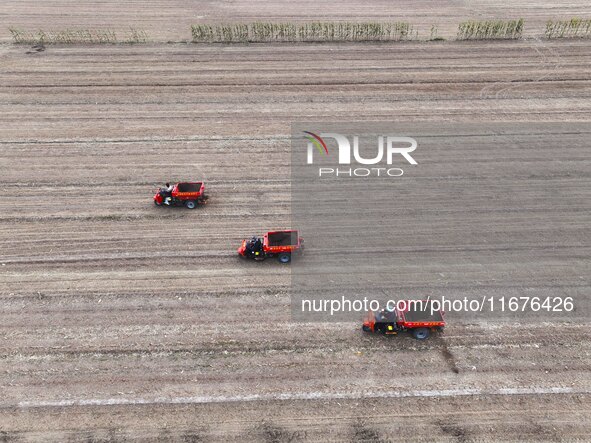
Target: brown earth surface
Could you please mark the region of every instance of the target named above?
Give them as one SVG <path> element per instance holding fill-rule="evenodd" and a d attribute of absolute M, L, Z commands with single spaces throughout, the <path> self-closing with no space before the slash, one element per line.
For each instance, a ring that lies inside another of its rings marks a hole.
<path fill-rule="evenodd" d="M 273 262 L 241 262 L 234 253 L 241 237 L 290 223 L 290 122 L 305 120 L 374 120 L 485 124 L 489 122 L 590 122 L 591 53 L 588 41 L 527 42 L 199 46 L 181 45 L 49 47 L 38 54 L 23 46 L 0 45 L 0 266 L 0 441 L 184 441 L 235 440 L 289 441 L 331 439 L 338 441 L 387 441 L 586 440 L 590 434 L 591 336 L 587 319 L 499 324 L 493 321 L 450 320 L 445 335 L 421 343 L 403 335 L 390 340 L 362 334 L 358 322 L 298 324 L 290 321 L 290 269 Z M 439 199 L 443 209 L 460 217 L 469 212 L 473 226 L 493 225 L 486 240 L 509 250 L 502 254 L 465 235 L 462 224 L 442 234 L 455 248 L 442 256 L 425 248 L 428 232 L 410 241 L 391 280 L 412 291 L 444 284 L 459 290 L 503 290 L 510 286 L 578 294 L 584 302 L 589 296 L 590 183 L 588 137 L 583 126 L 577 140 L 558 160 L 552 150 L 537 151 L 535 141 L 524 147 L 534 154 L 525 159 L 531 175 L 525 178 L 505 176 L 501 186 L 528 194 L 529 207 L 501 199 L 502 217 L 483 205 L 464 209 L 457 199 Z M 155 185 L 191 176 L 206 180 L 211 203 L 195 210 L 155 208 L 151 201 Z M 468 165 L 460 165 L 448 175 L 466 188 L 471 185 Z M 495 166 L 509 169 L 514 158 L 499 158 Z M 457 152 L 438 158 L 451 164 Z M 438 273 L 451 270 L 443 283 Z"/>

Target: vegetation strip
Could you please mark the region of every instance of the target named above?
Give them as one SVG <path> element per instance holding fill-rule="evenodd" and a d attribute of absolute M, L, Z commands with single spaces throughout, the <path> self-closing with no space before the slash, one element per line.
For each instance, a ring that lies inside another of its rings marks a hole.
<path fill-rule="evenodd" d="M 479 40 L 502 39 L 518 39 L 522 37 L 524 25 L 524 20 L 520 18 L 519 20 L 510 20 L 506 21 L 502 20 L 472 21 L 466 21 L 459 24 L 457 36 L 457 40 Z"/>
<path fill-rule="evenodd" d="M 414 31 L 412 25 L 407 22 L 378 22 L 364 23 L 342 22 L 317 22 L 296 24 L 292 23 L 272 23 L 257 22 L 246 24 L 220 24 L 216 25 L 202 24 L 192 26 L 193 43 L 264 42 L 307 42 L 330 41 L 398 41 L 415 39 L 417 35 Z"/>
<path fill-rule="evenodd" d="M 416 41 L 421 40 L 430 41 L 445 40 L 438 33 L 437 25 L 431 25 L 429 36 L 421 39 L 418 32 L 411 23 L 402 21 L 392 22 L 338 22 L 278 23 L 264 22 L 221 24 L 197 24 L 191 26 L 192 43 L 252 43 L 275 42 L 331 42 Z M 109 29 L 26 30 L 9 27 L 14 43 L 35 45 L 56 44 L 130 44 L 145 43 L 149 41 L 147 33 L 143 29 L 130 28 L 128 32 L 122 36 Z M 513 20 L 500 20 L 466 21 L 459 23 L 455 40 L 488 40 L 519 39 L 523 37 L 525 22 L 523 18 Z M 547 20 L 544 35 L 548 39 L 561 38 L 591 38 L 591 19 L 574 18 L 560 20 Z"/>
<path fill-rule="evenodd" d="M 574 17 L 569 20 L 555 20 L 557 21 L 549 20 L 546 24 L 545 37 L 549 39 L 556 38 L 587 38 L 591 37 L 591 19 L 583 19 Z"/>
<path fill-rule="evenodd" d="M 34 31 L 20 29 L 11 27 L 9 30 L 15 43 L 20 44 L 36 44 L 40 45 L 49 44 L 107 44 L 126 43 L 130 44 L 141 43 L 147 43 L 148 37 L 146 31 L 134 28 L 130 28 L 129 32 L 121 40 L 115 31 L 108 29 L 76 29 L 54 30 L 45 31 L 41 29 Z"/>

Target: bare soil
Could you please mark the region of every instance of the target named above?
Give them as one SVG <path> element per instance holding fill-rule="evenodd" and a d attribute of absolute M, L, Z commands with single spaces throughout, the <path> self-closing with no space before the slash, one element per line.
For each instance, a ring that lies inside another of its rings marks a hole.
<path fill-rule="evenodd" d="M 271 262 L 241 262 L 235 254 L 240 238 L 289 224 L 290 122 L 305 120 L 371 120 L 456 122 L 589 122 L 591 114 L 591 50 L 585 41 L 550 42 L 531 40 L 518 42 L 204 46 L 182 45 L 48 47 L 44 52 L 27 54 L 28 47 L 0 45 L 0 279 L 0 441 L 297 441 L 301 440 L 386 441 L 586 440 L 590 433 L 590 325 L 582 320 L 498 325 L 493 322 L 452 321 L 444 336 L 423 343 L 404 336 L 391 339 L 363 335 L 358 323 L 302 324 L 290 322 L 290 268 Z M 540 193 L 535 206 L 514 208 L 521 216 L 504 219 L 484 210 L 470 213 L 473 227 L 492 223 L 501 230 L 489 232 L 492 243 L 518 245 L 531 262 L 518 249 L 504 253 L 480 245 L 474 262 L 474 244 L 461 225 L 449 234 L 455 249 L 445 258 L 456 271 L 444 283 L 461 291 L 480 286 L 501 291 L 509 285 L 589 294 L 590 151 L 581 144 L 560 158 L 531 144 L 531 178 L 555 186 L 554 194 Z M 211 198 L 206 208 L 156 208 L 151 201 L 155 186 L 174 180 L 204 180 Z M 437 262 L 425 265 L 420 236 L 405 246 L 406 261 L 391 280 L 412 289 L 438 284 Z M 52 2 L 37 8 L 18 2 L 34 24 Z M 537 232 L 535 241 L 519 242 L 528 225 Z M 512 158 L 497 158 L 496 168 L 510 168 Z M 446 210 L 456 210 L 462 202 L 450 201 Z M 563 166 L 572 176 L 551 173 Z M 75 12 L 81 24 L 88 11 Z M 520 187 L 519 177 L 504 185 Z"/>

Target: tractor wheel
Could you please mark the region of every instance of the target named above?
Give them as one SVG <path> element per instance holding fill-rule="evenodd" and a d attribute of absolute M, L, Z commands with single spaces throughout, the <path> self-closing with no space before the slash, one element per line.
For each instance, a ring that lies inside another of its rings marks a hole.
<path fill-rule="evenodd" d="M 155 200 L 154 199 L 154 204 L 157 206 L 161 206 L 161 203 L 160 203 Z"/>
<path fill-rule="evenodd" d="M 193 200 L 189 200 L 185 202 L 185 206 L 189 209 L 194 209 L 196 206 L 196 202 Z"/>
<path fill-rule="evenodd" d="M 287 253 L 280 253 L 278 256 L 278 261 L 284 264 L 286 264 L 290 262 L 291 260 L 291 254 Z"/>
<path fill-rule="evenodd" d="M 418 340 L 424 340 L 429 337 L 430 332 L 428 328 L 418 328 L 413 330 L 413 337 Z"/>

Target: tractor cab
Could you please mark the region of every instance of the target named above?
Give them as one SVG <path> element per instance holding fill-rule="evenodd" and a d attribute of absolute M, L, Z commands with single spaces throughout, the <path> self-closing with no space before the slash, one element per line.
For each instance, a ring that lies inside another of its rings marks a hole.
<path fill-rule="evenodd" d="M 249 239 L 244 240 L 243 247 L 242 249 L 245 256 L 251 257 L 256 259 L 260 257 L 262 259 L 264 255 L 263 242 L 261 238 L 256 236 L 254 236 Z"/>
<path fill-rule="evenodd" d="M 398 334 L 399 329 L 397 322 L 397 313 L 395 309 L 390 310 L 388 309 L 384 309 L 374 312 L 370 311 L 364 324 L 364 330 L 390 335 Z"/>

